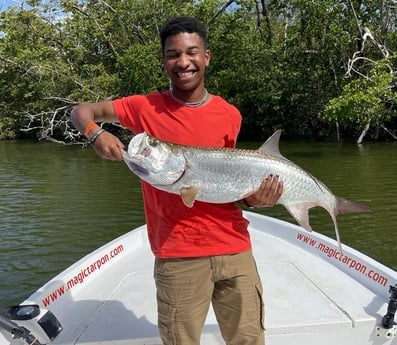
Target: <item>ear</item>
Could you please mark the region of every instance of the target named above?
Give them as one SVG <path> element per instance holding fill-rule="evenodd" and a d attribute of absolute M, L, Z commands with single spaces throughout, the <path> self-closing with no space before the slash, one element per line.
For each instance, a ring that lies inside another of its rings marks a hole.
<path fill-rule="evenodd" d="M 208 48 L 205 52 L 205 63 L 206 67 L 208 67 L 210 63 L 211 57 L 211 52 Z"/>

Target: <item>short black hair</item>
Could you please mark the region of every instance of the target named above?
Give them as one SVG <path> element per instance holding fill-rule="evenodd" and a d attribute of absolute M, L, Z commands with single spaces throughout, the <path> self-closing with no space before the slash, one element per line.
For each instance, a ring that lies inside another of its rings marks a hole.
<path fill-rule="evenodd" d="M 207 33 L 206 29 L 204 25 L 201 21 L 196 18 L 187 16 L 181 16 L 170 19 L 166 22 L 162 27 L 160 31 L 160 36 L 162 52 L 164 53 L 165 44 L 167 37 L 175 35 L 181 33 L 197 33 L 200 37 L 203 43 L 205 49 L 207 49 Z"/>

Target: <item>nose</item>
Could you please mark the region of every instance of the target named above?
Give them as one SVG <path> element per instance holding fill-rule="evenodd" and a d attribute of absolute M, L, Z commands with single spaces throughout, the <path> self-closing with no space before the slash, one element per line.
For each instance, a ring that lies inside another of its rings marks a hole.
<path fill-rule="evenodd" d="M 185 68 L 189 66 L 190 62 L 189 56 L 186 54 L 182 54 L 178 57 L 177 66 L 181 68 Z"/>

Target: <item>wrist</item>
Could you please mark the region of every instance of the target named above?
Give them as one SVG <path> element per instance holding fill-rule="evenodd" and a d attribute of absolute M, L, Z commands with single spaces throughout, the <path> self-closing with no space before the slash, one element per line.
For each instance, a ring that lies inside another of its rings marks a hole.
<path fill-rule="evenodd" d="M 95 122 L 91 121 L 92 122 L 89 122 L 85 128 L 84 132 L 84 136 L 89 140 L 91 141 L 93 137 L 98 131 L 100 128 Z"/>
<path fill-rule="evenodd" d="M 105 129 L 102 128 L 100 129 L 92 136 L 90 140 L 89 140 L 91 145 L 94 145 L 95 142 L 99 136 L 105 132 Z"/>
<path fill-rule="evenodd" d="M 253 206 L 248 202 L 246 198 L 242 199 L 239 201 L 242 205 L 243 205 L 248 208 L 254 208 L 254 206 Z"/>

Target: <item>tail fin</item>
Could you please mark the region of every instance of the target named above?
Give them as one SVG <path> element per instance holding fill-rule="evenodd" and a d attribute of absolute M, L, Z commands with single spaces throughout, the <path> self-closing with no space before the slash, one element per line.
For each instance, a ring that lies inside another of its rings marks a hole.
<path fill-rule="evenodd" d="M 337 207 L 336 212 L 337 214 L 341 214 L 357 212 L 370 212 L 371 210 L 370 208 L 365 205 L 354 202 L 340 197 L 337 197 Z"/>

